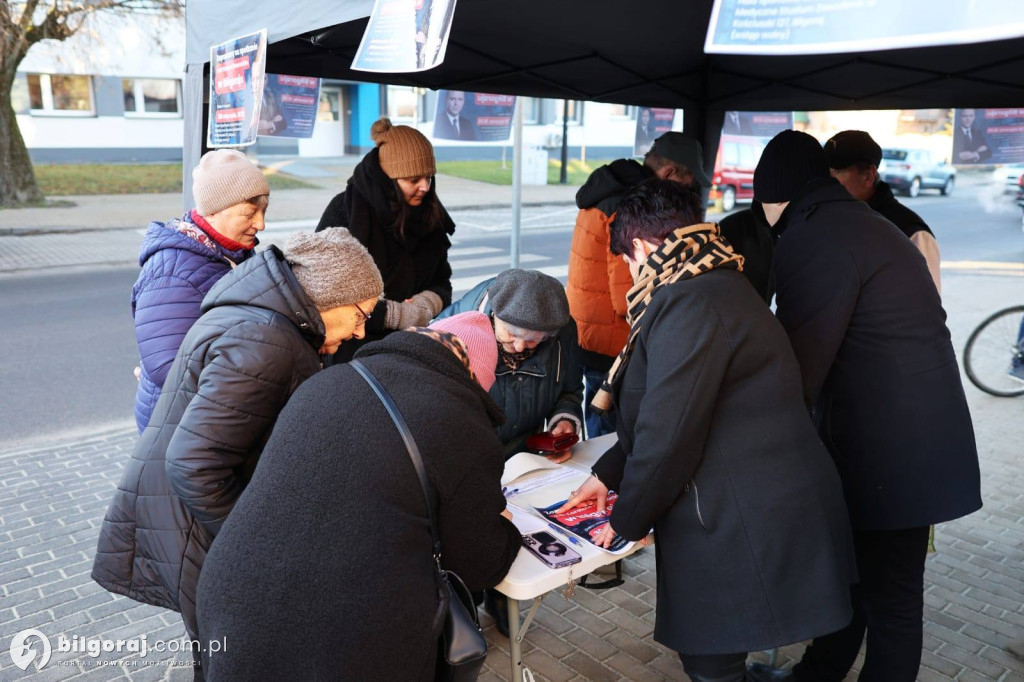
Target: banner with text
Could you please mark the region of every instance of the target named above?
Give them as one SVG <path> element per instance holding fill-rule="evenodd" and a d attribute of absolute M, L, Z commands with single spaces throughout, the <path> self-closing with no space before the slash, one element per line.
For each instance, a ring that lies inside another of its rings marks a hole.
<path fill-rule="evenodd" d="M 264 86 L 267 38 L 267 29 L 244 36 L 211 47 L 211 66 L 208 137 L 207 143 L 209 147 L 234 147 L 251 145 L 256 141 Z"/>
<path fill-rule="evenodd" d="M 963 108 L 955 111 L 955 115 L 952 146 L 952 161 L 953 165 L 1003 164 L 1024 162 L 1024 108 L 982 109 Z"/>
<path fill-rule="evenodd" d="M 355 70 L 391 73 L 405 73 L 429 70 L 439 65 L 444 61 L 456 0 L 376 0 L 351 68 Z"/>
<path fill-rule="evenodd" d="M 314 77 L 296 76 L 277 74 L 267 74 L 263 95 L 258 128 L 258 135 L 293 138 L 310 138 L 313 133 L 318 110 L 321 79 Z"/>
<path fill-rule="evenodd" d="M 459 90 L 439 90 L 432 137 L 441 140 L 478 141 L 507 141 L 510 137 L 516 100 L 516 96 L 467 92 Z"/>
<path fill-rule="evenodd" d="M 1024 3 L 1019 0 L 978 0 L 937 3 L 932 0 L 825 0 L 714 0 L 705 46 L 706 53 L 783 55 L 790 54 L 826 54 L 982 42 L 1024 36 Z"/>

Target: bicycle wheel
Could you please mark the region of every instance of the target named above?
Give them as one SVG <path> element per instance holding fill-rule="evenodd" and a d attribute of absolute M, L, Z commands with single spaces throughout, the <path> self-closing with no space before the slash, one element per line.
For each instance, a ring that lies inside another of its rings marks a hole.
<path fill-rule="evenodd" d="M 1009 397 L 1024 395 L 1024 382 L 1012 375 L 1010 369 L 1024 365 L 1024 353 L 1021 336 L 1024 331 L 1024 306 L 1015 306 L 997 312 L 982 322 L 970 335 L 964 350 L 964 362 L 966 374 L 972 383 L 981 390 L 994 396 Z"/>

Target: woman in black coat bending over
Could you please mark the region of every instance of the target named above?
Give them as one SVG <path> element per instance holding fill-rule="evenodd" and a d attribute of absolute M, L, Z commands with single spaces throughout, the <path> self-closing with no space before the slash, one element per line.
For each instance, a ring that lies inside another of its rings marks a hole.
<path fill-rule="evenodd" d="M 199 639 L 227 643 L 223 650 L 202 653 L 208 680 L 432 680 L 440 626 L 438 594 L 425 496 L 398 429 L 370 386 L 349 364 L 333 366 L 307 381 L 284 408 L 252 480 L 206 558 L 198 592 Z M 488 393 L 497 363 L 497 346 L 488 316 L 475 311 L 438 321 L 432 328 L 398 332 L 361 349 L 357 357 L 391 395 L 409 427 L 438 500 L 436 515 L 443 567 L 458 574 L 472 591 L 492 587 L 501 581 L 518 553 L 521 538 L 508 516 L 500 482 L 504 460 L 494 426 L 504 419 Z"/>
<path fill-rule="evenodd" d="M 592 476 L 568 499 L 567 508 L 594 497 L 602 509 L 608 489 L 619 491 L 610 522 L 599 542 L 607 545 L 616 531 L 628 540 L 640 540 L 654 527 L 658 588 L 656 640 L 680 653 L 686 673 L 696 682 L 737 682 L 744 680 L 746 652 L 789 644 L 843 628 L 852 618 L 849 589 L 854 572 L 851 533 L 838 472 L 815 431 L 803 402 L 799 369 L 785 333 L 741 271 L 743 260 L 720 235 L 718 225 L 703 223 L 701 196 L 672 182 L 653 179 L 624 194 L 611 230 L 611 252 L 625 256 L 635 283 L 627 295 L 630 337 L 593 404 L 600 408 L 616 407 L 618 442 L 595 465 Z"/>
<path fill-rule="evenodd" d="M 366 326 L 366 338 L 343 344 L 334 357 L 336 363 L 348 361 L 362 344 L 382 338 L 392 331 L 425 324 L 451 303 L 451 268 L 448 262 L 448 252 L 455 225 L 436 195 L 434 180 L 436 167 L 432 144 L 422 133 L 409 126 L 394 126 L 385 116 L 371 126 L 371 136 L 376 145 L 355 168 L 345 190 L 333 198 L 322 215 L 316 231 L 344 226 L 368 248 L 384 280 L 384 297 L 375 308 Z"/>

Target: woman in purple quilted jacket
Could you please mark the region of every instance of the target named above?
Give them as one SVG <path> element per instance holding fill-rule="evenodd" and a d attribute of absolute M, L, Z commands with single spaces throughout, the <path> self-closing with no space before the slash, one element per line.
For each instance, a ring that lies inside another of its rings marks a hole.
<path fill-rule="evenodd" d="M 139 260 L 142 269 L 132 291 L 131 303 L 140 355 L 139 382 L 135 405 L 136 422 L 141 434 L 147 425 L 167 374 L 183 339 L 200 314 L 200 306 L 205 295 L 219 279 L 239 263 L 251 256 L 258 242 L 257 234 L 264 229 L 264 218 L 269 199 L 269 186 L 261 171 L 240 152 L 233 150 L 215 150 L 204 155 L 193 172 L 193 193 L 196 206 L 179 219 L 150 223 L 141 248 Z"/>

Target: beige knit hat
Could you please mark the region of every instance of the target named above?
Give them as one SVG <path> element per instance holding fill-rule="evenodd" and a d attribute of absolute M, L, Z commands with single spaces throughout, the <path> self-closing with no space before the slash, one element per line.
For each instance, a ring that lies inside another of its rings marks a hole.
<path fill-rule="evenodd" d="M 193 193 L 196 209 L 201 216 L 209 216 L 231 206 L 262 195 L 269 195 L 270 189 L 266 179 L 261 171 L 242 153 L 236 150 L 218 149 L 204 154 L 199 163 L 193 170 Z"/>
<path fill-rule="evenodd" d="M 364 246 L 343 227 L 333 227 L 317 232 L 297 232 L 287 240 L 283 253 L 300 285 L 318 310 L 322 311 L 379 297 L 383 294 L 382 278 L 371 256 Z"/>
<path fill-rule="evenodd" d="M 393 126 L 389 118 L 383 116 L 371 126 L 371 137 L 379 149 L 380 166 L 386 175 L 392 179 L 408 178 L 434 175 L 436 171 L 435 159 L 432 145 L 424 135 L 414 128 L 402 125 Z"/>

